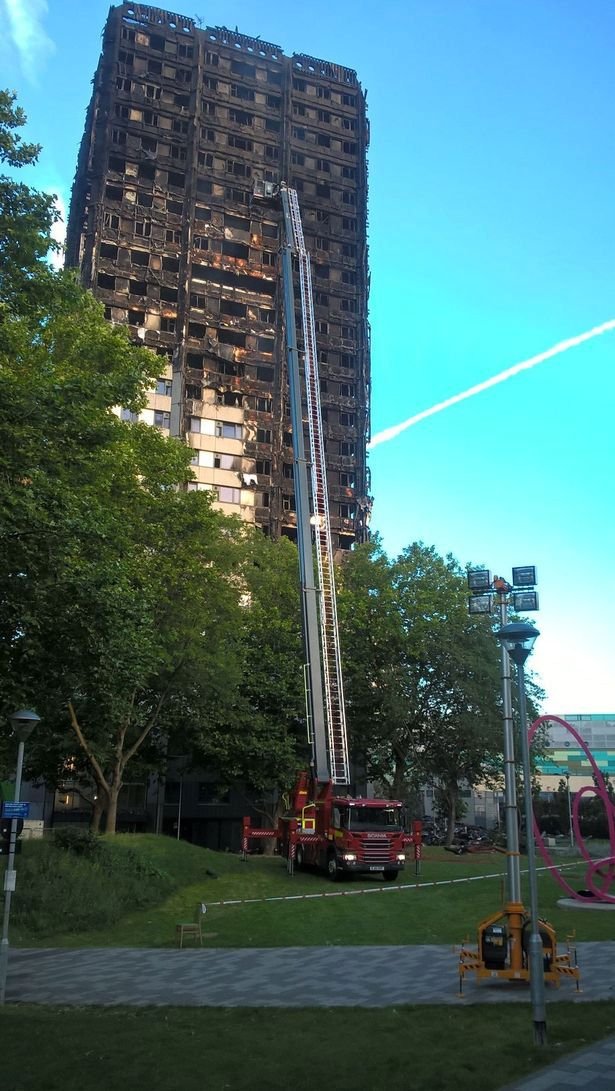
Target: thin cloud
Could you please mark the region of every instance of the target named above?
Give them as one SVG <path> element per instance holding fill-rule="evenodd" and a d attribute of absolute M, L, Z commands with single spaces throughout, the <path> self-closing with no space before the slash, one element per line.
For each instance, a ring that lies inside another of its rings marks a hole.
<path fill-rule="evenodd" d="M 608 321 L 581 334 L 558 343 L 551 348 L 527 359 L 470 388 L 418 413 L 398 424 L 385 429 L 373 436 L 368 446 L 371 449 L 394 438 L 402 432 L 423 420 L 455 405 L 511 378 L 523 371 L 531 369 L 541 363 L 596 337 L 615 329 L 615 320 Z"/>
<path fill-rule="evenodd" d="M 10 38 L 17 52 L 23 72 L 30 83 L 37 85 L 43 67 L 48 57 L 55 49 L 55 44 L 46 32 L 43 25 L 48 13 L 47 0 L 4 0 Z"/>

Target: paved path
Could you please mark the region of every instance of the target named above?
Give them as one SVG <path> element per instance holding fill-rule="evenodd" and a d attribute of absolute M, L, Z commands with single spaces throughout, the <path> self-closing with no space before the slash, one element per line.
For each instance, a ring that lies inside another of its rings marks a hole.
<path fill-rule="evenodd" d="M 466 978 L 463 1000 L 458 997 L 457 959 L 451 947 L 435 945 L 412 947 L 338 947 L 258 949 L 193 949 L 175 950 L 139 948 L 11 949 L 7 990 L 7 1001 L 61 1005 L 133 1005 L 286 1007 L 345 1006 L 377 1007 L 401 1004 L 440 1004 L 459 1005 L 529 1001 L 528 988 Z M 504 1091 L 561 1091 L 591 1087 L 591 1091 L 615 1091 L 615 1037 L 566 1058 L 509 1087 Z M 559 989 L 548 987 L 547 1002 L 615 999 L 615 942 L 579 943 L 578 958 L 582 973 L 582 991 L 577 993 L 573 981 L 564 981 Z"/>
<path fill-rule="evenodd" d="M 588 1048 L 569 1055 L 557 1063 L 538 1071 L 521 1081 L 509 1085 L 501 1091 L 571 1091 L 584 1088 L 593 1091 L 615 1091 L 615 1037 L 611 1037 Z"/>
<path fill-rule="evenodd" d="M 478 985 L 471 977 L 466 978 L 463 1000 L 458 997 L 457 959 L 452 947 L 441 945 L 409 946 L 306 947 L 255 949 L 191 949 L 178 950 L 139 948 L 11 949 L 6 1000 L 67 1005 L 132 1005 L 293 1007 L 342 1006 L 380 1007 L 401 1004 L 472 1004 L 528 1001 L 528 987 L 488 981 Z M 548 987 L 548 1001 L 615 999 L 615 942 L 591 942 L 578 944 L 578 958 L 582 973 L 582 991 L 577 994 L 573 980 L 565 980 L 559 989 Z"/>

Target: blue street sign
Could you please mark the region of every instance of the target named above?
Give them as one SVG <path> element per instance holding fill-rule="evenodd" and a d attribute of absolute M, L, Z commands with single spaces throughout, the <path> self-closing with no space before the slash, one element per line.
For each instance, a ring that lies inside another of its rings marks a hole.
<path fill-rule="evenodd" d="M 24 819 L 28 818 L 30 804 L 27 802 L 18 802 L 4 801 L 3 806 L 3 817 L 9 819 Z"/>

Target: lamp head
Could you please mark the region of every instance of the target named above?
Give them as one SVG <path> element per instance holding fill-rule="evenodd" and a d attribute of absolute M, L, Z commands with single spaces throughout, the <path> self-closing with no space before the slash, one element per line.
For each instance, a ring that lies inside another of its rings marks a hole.
<path fill-rule="evenodd" d="M 10 720 L 14 734 L 19 742 L 25 742 L 40 721 L 40 717 L 32 710 L 23 709 L 14 713 L 10 716 Z"/>
<path fill-rule="evenodd" d="M 487 592 L 491 590 L 492 586 L 492 578 L 491 571 L 483 569 L 470 569 L 467 573 L 468 589 L 473 592 Z"/>
<path fill-rule="evenodd" d="M 528 622 L 512 622 L 502 627 L 496 634 L 497 639 L 502 643 L 517 666 L 522 666 L 531 652 L 536 638 L 540 635 L 538 630 Z"/>

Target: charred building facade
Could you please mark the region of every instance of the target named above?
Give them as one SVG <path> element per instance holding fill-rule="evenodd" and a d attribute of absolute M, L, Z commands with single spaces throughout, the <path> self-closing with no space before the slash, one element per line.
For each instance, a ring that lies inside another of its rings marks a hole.
<path fill-rule="evenodd" d="M 194 451 L 195 489 L 214 489 L 218 506 L 260 526 L 266 534 L 295 536 L 292 439 L 285 366 L 279 274 L 280 223 L 277 211 L 251 199 L 255 181 L 286 182 L 298 191 L 307 246 L 312 258 L 330 509 L 334 545 L 343 551 L 366 536 L 370 502 L 366 458 L 369 423 L 369 357 L 367 236 L 367 124 L 364 94 L 353 70 L 299 54 L 286 57 L 278 46 L 223 28 L 197 27 L 191 19 L 144 5 L 124 4 L 110 9 L 79 156 L 68 225 L 67 264 L 79 267 L 82 281 L 103 302 L 110 321 L 127 323 L 134 337 L 160 355 L 160 377 L 141 418 L 187 439 Z"/>

